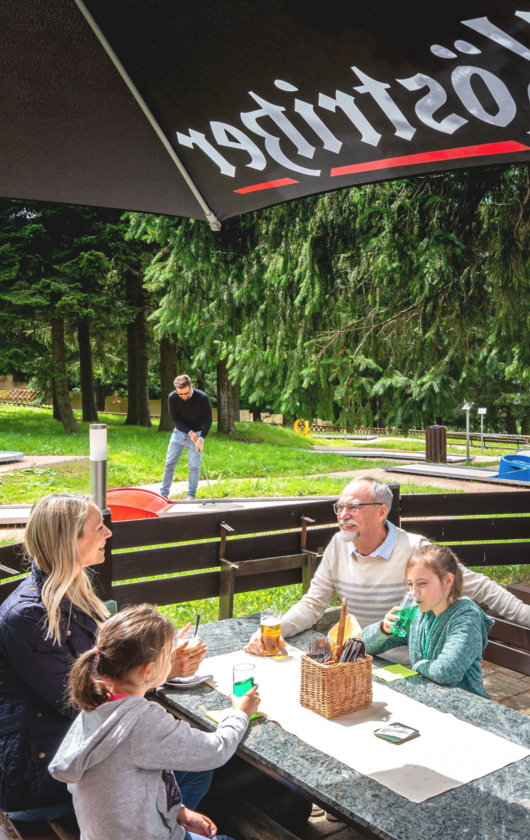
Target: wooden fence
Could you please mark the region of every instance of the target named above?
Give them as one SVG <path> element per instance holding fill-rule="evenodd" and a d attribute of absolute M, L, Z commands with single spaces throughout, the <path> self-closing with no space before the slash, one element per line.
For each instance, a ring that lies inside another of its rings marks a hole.
<path fill-rule="evenodd" d="M 16 405 L 32 405 L 39 395 L 39 390 L 19 389 L 0 389 L 0 402 Z"/>
<path fill-rule="evenodd" d="M 162 605 L 212 598 L 219 598 L 219 619 L 232 616 L 234 594 L 302 583 L 306 592 L 323 551 L 338 529 L 330 497 L 264 505 L 258 509 L 235 508 L 224 512 L 212 508 L 208 512 L 163 518 L 116 522 L 106 521 L 113 534 L 107 542 L 105 564 L 100 567 L 99 582 L 102 596 L 116 600 L 119 607 L 145 601 Z M 393 503 L 389 518 L 396 525 L 434 541 L 450 545 L 465 565 L 479 567 L 517 564 L 530 565 L 530 491 L 503 493 L 401 495 L 399 484 L 391 484 Z M 490 642 L 484 655 L 487 660 L 530 675 L 530 630 L 497 619 L 490 635 Z M 20 543 L 0 548 L 0 604 L 19 584 L 11 577 L 25 570 Z M 510 590 L 528 603 L 530 599 L 528 590 L 515 586 Z M 156 576 L 163 576 L 155 580 L 132 580 Z"/>
<path fill-rule="evenodd" d="M 113 533 L 107 544 L 107 558 L 99 576 L 105 597 L 115 599 L 119 605 L 149 601 L 162 605 L 221 596 L 226 583 L 222 574 L 230 571 L 235 592 L 246 592 L 303 582 L 310 556 L 316 569 L 317 559 L 338 529 L 330 499 L 290 501 L 278 505 L 266 503 L 259 509 L 236 508 L 223 512 L 210 508 L 208 512 L 170 517 L 108 523 Z M 399 484 L 393 484 L 394 501 L 389 520 L 413 533 L 421 534 L 433 541 L 449 544 L 465 565 L 478 567 L 530 563 L 530 491 L 503 493 L 401 495 Z M 0 548 L 0 602 L 15 586 L 17 582 L 8 580 L 12 572 L 21 573 L 22 560 L 20 544 Z M 128 582 L 133 579 L 164 575 L 159 580 Z M 194 572 L 181 577 L 180 572 Z"/>

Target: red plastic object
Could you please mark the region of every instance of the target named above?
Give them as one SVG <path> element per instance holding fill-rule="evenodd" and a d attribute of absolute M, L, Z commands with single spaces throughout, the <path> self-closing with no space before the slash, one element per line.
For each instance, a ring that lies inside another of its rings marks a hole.
<path fill-rule="evenodd" d="M 165 511 L 173 505 L 164 497 L 150 490 L 135 488 L 118 488 L 107 491 L 107 504 L 111 511 L 112 521 L 120 521 L 150 518 L 157 518 L 161 512 Z"/>

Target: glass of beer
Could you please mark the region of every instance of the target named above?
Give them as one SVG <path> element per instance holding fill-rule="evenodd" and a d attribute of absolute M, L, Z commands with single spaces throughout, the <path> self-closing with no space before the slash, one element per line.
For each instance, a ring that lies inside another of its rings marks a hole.
<path fill-rule="evenodd" d="M 416 600 L 410 592 L 406 592 L 402 599 L 396 614 L 398 618 L 390 628 L 391 633 L 399 637 L 405 637 L 412 623 L 418 609 L 418 604 Z"/>
<path fill-rule="evenodd" d="M 267 609 L 261 613 L 261 635 L 265 656 L 273 656 L 277 654 L 279 650 L 279 643 L 281 628 L 281 620 L 282 614 L 280 610 Z"/>

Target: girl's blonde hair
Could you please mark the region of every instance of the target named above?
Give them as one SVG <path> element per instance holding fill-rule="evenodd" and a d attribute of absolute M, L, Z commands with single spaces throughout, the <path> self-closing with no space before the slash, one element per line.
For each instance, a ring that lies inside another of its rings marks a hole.
<path fill-rule="evenodd" d="M 129 674 L 137 668 L 151 662 L 157 662 L 165 650 L 173 647 L 175 635 L 175 627 L 155 607 L 146 604 L 124 609 L 110 618 L 99 628 L 95 647 L 81 655 L 75 662 L 70 675 L 69 692 L 71 706 L 80 710 L 89 711 L 109 701 L 108 691 L 105 685 L 105 677 L 126 682 Z"/>
<path fill-rule="evenodd" d="M 78 547 L 78 539 L 81 535 L 92 503 L 91 496 L 66 493 L 48 495 L 36 502 L 32 509 L 25 533 L 24 544 L 28 558 L 35 561 L 37 567 L 46 577 L 42 590 L 42 599 L 47 612 L 47 623 L 46 638 L 52 638 L 53 642 L 60 644 L 60 603 L 65 596 L 72 604 L 99 622 L 109 615 L 104 604 L 94 593 L 89 575 L 82 567 Z"/>
<path fill-rule="evenodd" d="M 405 579 L 407 578 L 409 569 L 416 565 L 420 564 L 425 566 L 435 573 L 442 583 L 447 574 L 451 573 L 454 577 L 453 583 L 448 594 L 448 600 L 451 604 L 462 596 L 463 588 L 463 573 L 457 557 L 447 546 L 443 546 L 432 544 L 418 548 L 410 558 L 405 569 Z"/>

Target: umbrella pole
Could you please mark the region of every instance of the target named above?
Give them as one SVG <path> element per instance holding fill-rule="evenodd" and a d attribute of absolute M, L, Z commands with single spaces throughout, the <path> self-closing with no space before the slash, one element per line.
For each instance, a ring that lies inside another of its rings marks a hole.
<path fill-rule="evenodd" d="M 212 229 L 216 231 L 221 230 L 221 223 L 209 206 L 197 187 L 160 126 L 145 101 L 102 31 L 82 0 L 73 0 L 79 9 L 121 76 L 168 153 L 202 209 Z"/>

